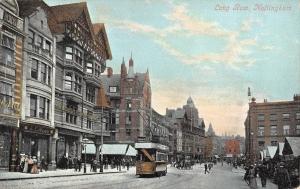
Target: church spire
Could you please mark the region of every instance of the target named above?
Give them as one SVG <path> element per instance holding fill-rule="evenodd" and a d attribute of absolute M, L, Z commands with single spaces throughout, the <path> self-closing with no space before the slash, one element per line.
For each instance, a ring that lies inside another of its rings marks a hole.
<path fill-rule="evenodd" d="M 134 78 L 134 62 L 132 58 L 132 53 L 131 51 L 131 56 L 129 62 L 129 66 L 127 78 L 132 78 L 130 79 Z"/>

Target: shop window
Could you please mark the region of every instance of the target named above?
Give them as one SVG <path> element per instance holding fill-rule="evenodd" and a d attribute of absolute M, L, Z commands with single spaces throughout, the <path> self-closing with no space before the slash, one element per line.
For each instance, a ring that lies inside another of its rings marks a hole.
<path fill-rule="evenodd" d="M 33 117 L 37 117 L 37 95 L 35 95 L 31 94 L 30 97 L 30 116 Z"/>

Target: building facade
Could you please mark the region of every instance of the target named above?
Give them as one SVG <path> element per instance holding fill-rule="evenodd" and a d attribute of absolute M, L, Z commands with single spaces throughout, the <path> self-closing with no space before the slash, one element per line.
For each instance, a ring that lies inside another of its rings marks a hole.
<path fill-rule="evenodd" d="M 54 78 L 55 58 L 55 39 L 52 34 L 48 25 L 48 20 L 47 5 L 40 1 L 30 5 L 24 1 L 19 1 L 20 15 L 24 20 L 24 32 L 26 33 L 26 37 L 24 41 L 24 49 L 23 53 L 24 57 L 23 67 L 22 100 L 23 98 L 22 109 L 21 124 L 18 138 L 19 140 L 19 154 L 25 154 L 35 156 L 39 162 L 43 157 L 47 162 L 51 162 L 52 158 L 51 153 L 52 140 L 54 135 L 54 110 L 55 88 Z"/>
<path fill-rule="evenodd" d="M 249 108 L 247 117 L 245 123 L 245 134 L 246 140 L 245 144 L 246 148 L 246 154 L 253 162 L 258 156 L 260 151 L 264 149 L 267 146 L 276 146 L 280 142 L 284 142 L 284 138 L 290 136 L 296 137 L 300 137 L 300 95 L 294 95 L 294 99 L 290 101 L 270 102 L 266 100 L 262 103 L 257 103 L 254 97 L 249 104 Z"/>
<path fill-rule="evenodd" d="M 111 139 L 106 142 L 115 143 L 115 142 L 122 143 L 126 143 L 131 144 L 136 142 L 142 138 L 150 142 L 150 136 L 151 132 L 150 128 L 151 106 L 151 88 L 148 69 L 146 73 L 138 73 L 134 72 L 134 62 L 131 56 L 129 63 L 128 72 L 124 59 L 121 65 L 121 74 L 114 74 L 112 68 L 108 68 L 107 75 L 101 77 L 105 88 L 105 91 L 109 99 L 111 108 L 111 124 L 110 131 Z"/>
<path fill-rule="evenodd" d="M 234 139 L 230 139 L 230 140 L 225 141 L 225 151 L 226 157 L 239 157 L 240 155 L 240 142 L 238 140 Z"/>
<path fill-rule="evenodd" d="M 3 169 L 13 171 L 16 169 L 16 161 L 18 148 L 17 137 L 20 124 L 22 97 L 22 89 L 23 49 L 24 32 L 23 31 L 23 20 L 19 16 L 19 7 L 17 1 L 13 0 L 0 0 L 0 37 L 1 41 L 0 62 L 0 169 Z"/>

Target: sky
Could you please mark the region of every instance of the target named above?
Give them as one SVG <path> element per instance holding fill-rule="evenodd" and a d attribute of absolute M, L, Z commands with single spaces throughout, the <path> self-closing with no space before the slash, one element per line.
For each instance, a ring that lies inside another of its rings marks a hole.
<path fill-rule="evenodd" d="M 214 0 L 209 1 L 193 0 L 183 1 L 159 0 L 86 0 L 92 23 L 104 23 L 105 25 L 113 58 L 107 62 L 107 66 L 112 67 L 115 73 L 119 73 L 123 56 L 128 64 L 131 52 L 134 60 L 134 68 L 136 72 L 144 72 L 149 69 L 152 94 L 152 105 L 155 110 L 164 115 L 167 108 L 172 109 L 183 106 L 190 95 L 199 111 L 199 116 L 204 118 L 206 126 L 211 123 L 217 134 L 239 134 L 244 136 L 244 126 L 248 105 L 247 90 L 249 86 L 252 94 L 260 103 L 265 99 L 271 101 L 292 100 L 294 94 L 300 94 L 300 0 L 287 0 L 283 1 L 261 0 L 252 1 L 242 0 L 238 1 Z M 49 6 L 69 3 L 82 2 L 82 0 L 45 0 Z"/>

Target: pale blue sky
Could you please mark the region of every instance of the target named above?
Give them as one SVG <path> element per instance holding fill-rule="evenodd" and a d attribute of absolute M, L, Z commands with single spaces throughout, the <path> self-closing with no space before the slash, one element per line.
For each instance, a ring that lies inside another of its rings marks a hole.
<path fill-rule="evenodd" d="M 135 70 L 142 73 L 149 67 L 151 82 L 153 107 L 163 115 L 166 108 L 173 108 L 180 107 L 186 103 L 187 98 L 191 95 L 207 125 L 210 121 L 218 134 L 227 133 L 244 135 L 244 122 L 247 109 L 247 86 L 251 87 L 252 93 L 260 102 L 266 97 L 269 101 L 280 100 L 291 100 L 294 94 L 300 92 L 300 0 L 270 1 L 260 0 L 254 1 L 209 1 L 191 0 L 187 1 L 157 0 L 86 0 L 93 23 L 101 22 L 105 24 L 113 57 L 107 64 L 113 68 L 115 73 L 119 73 L 122 56 L 128 61 L 132 50 Z M 53 5 L 77 2 L 81 0 L 45 0 L 49 5 Z M 253 10 L 258 4 L 268 8 L 281 6 L 286 10 Z M 232 10 L 238 4 L 242 7 L 248 7 L 248 10 Z M 229 11 L 217 10 L 221 7 L 229 7 Z"/>

